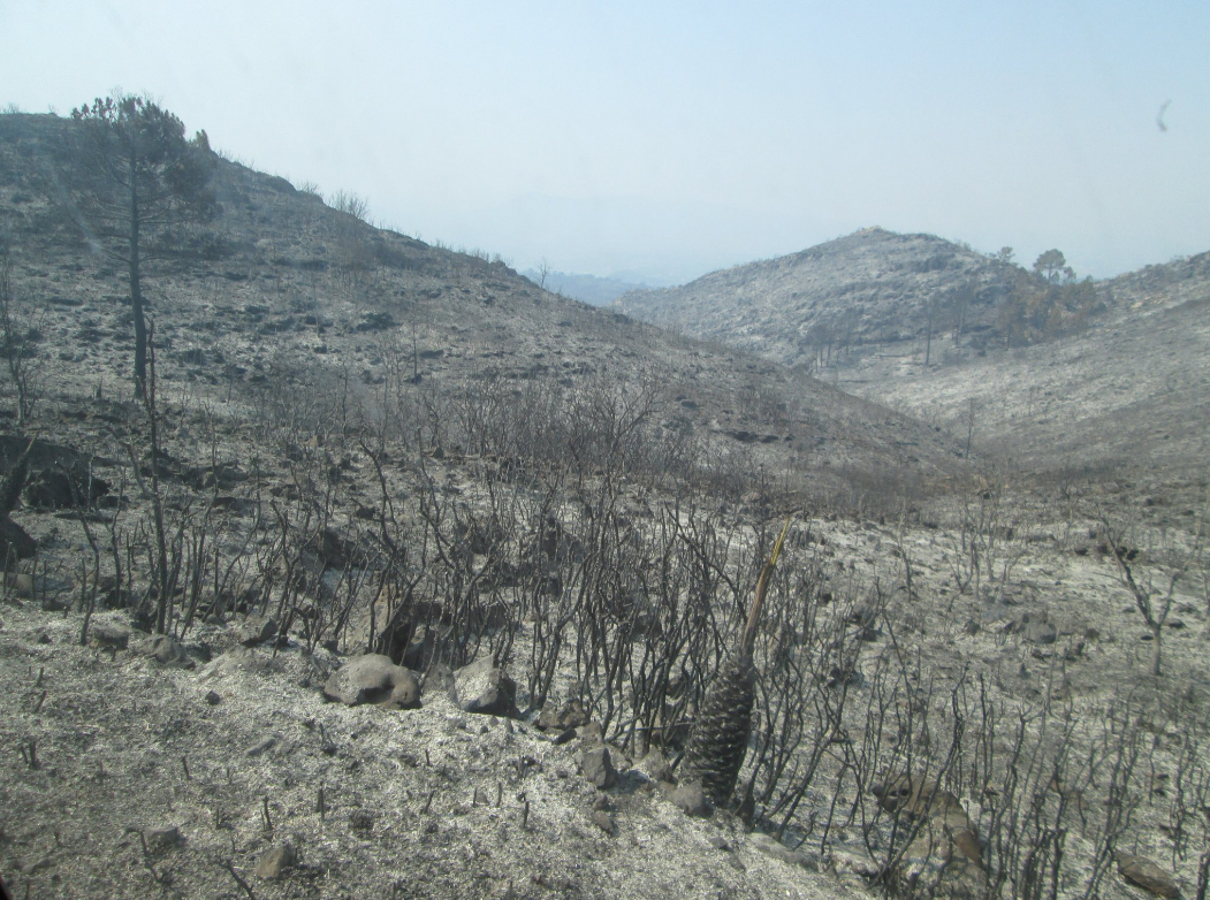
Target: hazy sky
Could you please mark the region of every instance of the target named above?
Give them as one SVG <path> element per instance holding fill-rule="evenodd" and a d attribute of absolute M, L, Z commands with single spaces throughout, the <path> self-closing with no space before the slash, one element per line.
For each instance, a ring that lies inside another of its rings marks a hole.
<path fill-rule="evenodd" d="M 1188 2 L 829 2 L 423 2 L 43 2 L 0 0 L 0 105 L 61 113 L 114 89 L 152 94 L 220 150 L 259 169 L 366 197 L 373 221 L 425 239 L 498 253 L 519 269 L 545 258 L 554 269 L 603 275 L 630 270 L 679 281 L 731 264 L 788 253 L 875 224 L 901 232 L 932 232 L 988 252 L 1010 244 L 1026 264 L 1050 246 L 1062 249 L 1078 273 L 1104 276 L 1210 249 L 1210 1 Z"/>

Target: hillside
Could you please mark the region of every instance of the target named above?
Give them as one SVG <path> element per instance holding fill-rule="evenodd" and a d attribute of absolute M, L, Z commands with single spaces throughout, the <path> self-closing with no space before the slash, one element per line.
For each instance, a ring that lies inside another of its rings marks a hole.
<path fill-rule="evenodd" d="M 1044 453 L 1048 431 L 1016 446 L 980 418 L 974 444 L 937 408 L 923 421 L 748 352 L 704 342 L 542 291 L 498 261 L 443 250 L 363 222 L 348 197 L 323 198 L 190 144 L 173 175 L 205 162 L 216 202 L 208 219 L 147 228 L 143 286 L 151 329 L 148 390 L 136 401 L 132 373 L 134 309 L 120 252 L 74 187 L 88 173 L 72 121 L 0 114 L 0 323 L 6 364 L 0 382 L 0 802 L 0 877 L 16 897 L 504 900 L 570 898 L 1054 897 L 1138 900 L 1141 882 L 1166 896 L 1197 896 L 1210 881 L 1210 656 L 1206 499 L 1187 482 L 1165 496 L 1091 468 L 1034 480 L 1004 466 L 1004 450 Z M 901 275 L 909 280 L 947 270 L 1013 274 L 928 238 L 845 238 L 932 248 L 945 262 Z M 1165 345 L 1191 353 L 1201 306 L 1155 304 Z M 1122 421 L 1092 407 L 1084 442 L 1103 442 Z M 977 361 L 1025 363 L 1037 349 L 975 352 Z M 1131 376 L 1121 367 L 1089 395 L 1124 391 Z M 1076 392 L 1079 371 L 1058 369 L 1057 389 Z M 1191 411 L 1201 384 L 1172 384 Z M 1171 445 L 1205 432 L 1201 411 Z M 1144 419 L 1158 428 L 1168 408 L 1159 403 Z"/>
<path fill-rule="evenodd" d="M 1034 277 L 1017 266 L 985 257 L 967 248 L 930 235 L 901 235 L 878 228 L 869 228 L 794 254 L 714 272 L 679 288 L 628 292 L 614 306 L 631 315 L 696 337 L 716 340 L 788 365 L 830 364 L 835 357 L 869 345 L 895 344 L 951 330 L 958 319 L 969 338 L 985 343 L 996 331 L 997 306 L 1019 286 L 1034 282 Z"/>
<path fill-rule="evenodd" d="M 644 403 L 644 425 L 671 444 L 692 446 L 694 457 L 728 469 L 765 464 L 784 472 L 797 491 L 826 496 L 845 491 L 844 469 L 873 473 L 916 464 L 947 472 L 955 452 L 932 431 L 803 377 L 731 350 L 695 343 L 618 315 L 544 292 L 502 264 L 434 248 L 394 232 L 378 230 L 273 177 L 216 158 L 217 218 L 189 232 L 148 276 L 164 390 L 221 398 L 218 411 L 253 417 L 269 386 L 275 403 L 298 391 L 312 396 L 344 390 L 371 415 L 383 415 L 383 398 L 418 400 L 428 394 L 483 405 L 544 386 L 569 403 L 575 390 L 630 391 Z M 68 122 L 45 116 L 8 115 L 0 121 L 0 227 L 9 237 L 15 295 L 47 306 L 38 323 L 48 346 L 60 347 L 42 366 L 45 383 L 74 394 L 124 395 L 130 349 L 122 269 L 89 248 L 57 191 L 53 150 L 63 144 Z M 450 415 L 430 438 L 460 452 L 490 452 Z"/>

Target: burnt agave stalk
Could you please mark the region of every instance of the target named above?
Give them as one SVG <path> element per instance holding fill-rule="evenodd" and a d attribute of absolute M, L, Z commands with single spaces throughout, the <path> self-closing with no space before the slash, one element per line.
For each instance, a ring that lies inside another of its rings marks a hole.
<path fill-rule="evenodd" d="M 708 690 L 692 728 L 680 767 L 679 780 L 683 783 L 699 781 L 706 796 L 717 806 L 726 805 L 733 791 L 745 756 L 751 730 L 751 718 L 755 700 L 756 673 L 753 656 L 756 633 L 770 578 L 780 553 L 790 522 L 788 518 L 761 573 L 740 645 L 725 659 Z"/>

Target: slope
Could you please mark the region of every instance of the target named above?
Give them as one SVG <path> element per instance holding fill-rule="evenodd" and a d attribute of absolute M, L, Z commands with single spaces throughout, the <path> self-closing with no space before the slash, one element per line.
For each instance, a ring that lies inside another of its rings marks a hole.
<path fill-rule="evenodd" d="M 930 235 L 901 235 L 878 228 L 869 228 L 794 254 L 711 273 L 683 287 L 627 293 L 614 306 L 629 314 L 698 337 L 715 339 L 789 365 L 831 361 L 833 356 L 860 346 L 894 343 L 956 328 L 974 334 L 994 332 L 997 303 L 1034 276 L 1005 261 L 993 260 L 964 247 Z"/>

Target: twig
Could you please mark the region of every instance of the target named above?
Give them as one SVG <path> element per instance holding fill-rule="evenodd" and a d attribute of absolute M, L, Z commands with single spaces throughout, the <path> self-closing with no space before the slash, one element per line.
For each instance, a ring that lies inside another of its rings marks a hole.
<path fill-rule="evenodd" d="M 236 871 L 230 859 L 222 862 L 223 867 L 228 871 L 251 900 L 255 900 L 254 893 L 248 884 Z"/>

